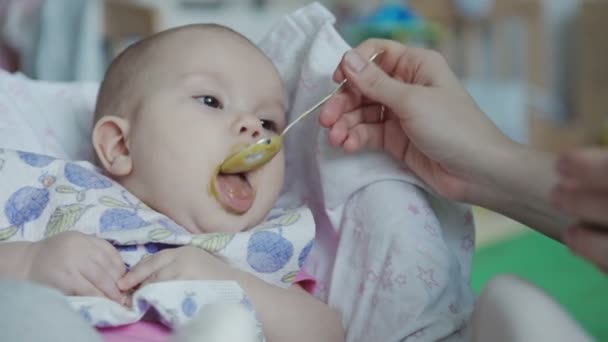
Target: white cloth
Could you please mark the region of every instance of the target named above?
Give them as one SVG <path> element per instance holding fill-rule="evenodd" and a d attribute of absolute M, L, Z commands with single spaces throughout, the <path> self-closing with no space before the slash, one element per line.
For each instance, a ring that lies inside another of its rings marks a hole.
<path fill-rule="evenodd" d="M 91 141 L 91 132 L 93 124 L 93 115 L 99 84 L 95 83 L 63 83 L 31 80 L 22 74 L 12 74 L 0 69 L 0 147 L 17 150 L 28 151 L 70 160 L 93 160 L 94 153 Z"/>
<path fill-rule="evenodd" d="M 474 225 L 469 207 L 441 200 L 425 189 L 419 180 L 389 158 L 379 153 L 364 153 L 347 156 L 328 145 L 326 131 L 319 127 L 317 115 L 312 115 L 286 135 L 287 181 L 276 208 L 299 208 L 304 202 L 312 209 L 317 229 L 315 244 L 304 269 L 317 278 L 316 295 L 338 311 L 346 328 L 348 341 L 363 341 L 436 340 L 449 336 L 453 340 L 466 339 L 466 324 L 473 307 L 473 295 L 469 285 L 474 244 Z M 0 72 L 0 146 L 43 153 L 73 159 L 82 159 L 91 156 L 89 138 L 94 90 L 93 85 L 65 84 L 44 84 Z M 321 4 L 313 3 L 287 17 L 271 30 L 259 45 L 277 66 L 286 86 L 291 106 L 288 117 L 292 119 L 327 94 L 334 85 L 331 76 L 343 53 L 349 48 L 332 26 L 334 18 Z"/>
<path fill-rule="evenodd" d="M 327 144 L 327 131 L 318 126 L 318 115 L 312 115 L 286 136 L 288 182 L 279 203 L 283 206 L 297 207 L 305 203 L 312 209 L 317 225 L 316 243 L 304 267 L 306 271 L 317 278 L 316 295 L 338 310 L 347 329 L 347 341 L 365 341 L 438 340 L 444 338 L 452 340 L 467 339 L 467 323 L 473 308 L 474 298 L 469 284 L 474 243 L 474 228 L 470 207 L 441 200 L 428 191 L 416 177 L 384 154 L 369 152 L 349 156 Z M 314 104 L 336 86 L 331 80 L 332 74 L 348 46 L 333 28 L 334 17 L 321 5 L 314 3 L 289 16 L 271 30 L 260 46 L 275 63 L 286 85 L 291 106 L 289 121 Z"/>
<path fill-rule="evenodd" d="M 23 241 L 39 241 L 67 231 L 77 231 L 110 241 L 117 248 L 127 268 L 133 267 L 145 257 L 163 249 L 189 245 L 204 249 L 236 268 L 248 272 L 273 285 L 285 288 L 291 285 L 311 248 L 314 237 L 314 220 L 309 210 L 305 208 L 294 210 L 244 232 L 230 233 L 192 234 L 167 217 L 149 208 L 117 183 L 102 175 L 88 162 L 70 162 L 36 154 L 0 149 L 0 201 L 3 211 L 0 215 L 0 242 Z M 180 326 L 189 321 L 204 305 L 218 301 L 222 303 L 247 302 L 245 294 L 236 282 L 191 281 L 187 282 L 166 282 L 143 287 L 135 293 L 133 310 L 128 309 L 105 298 L 73 297 L 69 301 L 95 326 L 114 326 L 137 322 L 151 306 L 158 312 L 162 321 L 170 326 Z"/>

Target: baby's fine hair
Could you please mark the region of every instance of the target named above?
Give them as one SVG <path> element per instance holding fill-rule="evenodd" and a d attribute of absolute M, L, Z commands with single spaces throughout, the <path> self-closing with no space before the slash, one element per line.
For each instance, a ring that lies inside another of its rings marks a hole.
<path fill-rule="evenodd" d="M 148 37 L 129 46 L 112 61 L 105 74 L 98 94 L 93 124 L 96 124 L 99 119 L 107 115 L 123 116 L 136 110 L 137 103 L 134 99 L 139 97 L 137 86 L 141 77 L 146 71 L 146 67 L 150 61 L 154 51 L 159 48 L 165 39 L 185 31 L 198 30 L 209 32 L 216 32 L 220 34 L 228 34 L 241 39 L 259 50 L 249 39 L 228 27 L 217 24 L 193 24 L 167 30 Z"/>

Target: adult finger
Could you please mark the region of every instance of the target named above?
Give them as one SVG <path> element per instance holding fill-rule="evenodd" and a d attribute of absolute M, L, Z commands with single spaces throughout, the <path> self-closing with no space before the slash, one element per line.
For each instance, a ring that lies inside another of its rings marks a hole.
<path fill-rule="evenodd" d="M 374 149 L 378 149 L 382 148 L 384 140 L 384 123 L 378 124 L 361 124 L 354 127 L 350 130 L 347 138 L 344 144 L 344 150 L 347 152 L 355 152 L 365 148 Z"/>
<path fill-rule="evenodd" d="M 388 75 L 379 67 L 375 64 L 367 61 L 355 50 L 351 50 L 344 55 L 344 72 L 350 83 L 350 85 L 358 90 L 366 97 L 390 108 L 398 116 L 404 115 L 408 112 L 405 109 L 409 101 L 414 98 L 418 86 L 405 83 L 395 79 Z"/>
<path fill-rule="evenodd" d="M 382 123 L 372 124 L 360 124 L 356 126 L 349 131 L 349 135 L 347 139 L 344 143 L 344 148 L 346 152 L 355 152 L 364 149 L 368 149 L 372 150 L 383 149 L 390 155 L 399 161 L 405 161 L 405 154 L 406 150 L 409 145 L 409 139 L 404 133 L 399 123 L 396 120 L 390 119 Z"/>
<path fill-rule="evenodd" d="M 552 201 L 555 207 L 567 214 L 580 218 L 581 220 L 600 224 L 608 225 L 608 211 L 605 209 L 608 208 L 608 195 L 605 191 L 601 191 L 589 189 L 574 189 L 569 186 L 557 185 L 552 192 Z"/>
<path fill-rule="evenodd" d="M 375 61 L 381 69 L 393 76 L 397 77 L 408 83 L 424 85 L 438 85 L 451 73 L 446 73 L 446 69 L 449 69 L 445 60 L 440 54 L 434 51 L 415 47 L 410 47 L 392 40 L 378 39 L 368 39 L 352 50 L 357 52 L 368 61 L 375 53 L 382 52 Z M 341 82 L 345 77 L 343 68 L 338 68 L 334 74 L 334 81 Z M 339 64 L 342 67 L 343 63 Z"/>
<path fill-rule="evenodd" d="M 377 104 L 371 105 L 363 106 L 353 111 L 344 114 L 340 119 L 335 125 L 342 125 L 346 128 L 349 129 L 359 124 L 364 123 L 380 123 L 384 115 L 388 115 L 382 105 Z"/>
<path fill-rule="evenodd" d="M 604 272 L 608 274 L 608 229 L 602 230 L 587 227 L 584 225 L 577 225 L 568 229 L 564 238 L 564 241 L 574 253 L 591 261 Z"/>
<path fill-rule="evenodd" d="M 327 127 L 331 127 L 343 114 L 351 111 L 357 108 L 363 104 L 363 99 L 361 94 L 357 89 L 352 87 L 347 84 L 343 90 L 332 97 L 321 107 L 319 114 L 319 120 L 322 126 Z"/>
<path fill-rule="evenodd" d="M 329 140 L 332 145 L 335 146 L 341 145 L 347 137 L 350 129 L 361 123 L 380 123 L 383 115 L 389 116 L 387 110 L 383 110 L 381 105 L 368 105 L 344 114 L 331 128 L 329 132 Z"/>
<path fill-rule="evenodd" d="M 384 130 L 384 148 L 389 154 L 399 161 L 404 162 L 405 160 L 405 154 L 409 146 L 409 140 L 408 136 L 404 133 L 400 123 L 395 120 L 390 120 L 385 123 Z"/>
<path fill-rule="evenodd" d="M 375 61 L 380 67 L 383 70 L 391 76 L 397 78 L 406 83 L 427 86 L 434 86 L 453 85 L 459 82 L 449 67 L 448 63 L 442 55 L 436 51 L 417 47 L 410 47 L 394 41 L 381 39 L 368 39 L 352 50 L 357 52 L 367 60 L 376 53 L 383 52 Z M 334 75 L 334 81 L 341 82 L 346 76 L 343 59 Z"/>
<path fill-rule="evenodd" d="M 557 170 L 565 182 L 583 188 L 604 189 L 608 189 L 608 162 L 608 149 L 594 148 L 571 151 L 567 152 L 560 156 L 557 163 Z"/>
<path fill-rule="evenodd" d="M 348 98 L 348 94 L 344 93 L 340 93 L 335 95 L 324 104 L 321 108 L 319 114 L 319 121 L 322 126 L 328 128 L 334 125 L 347 110 L 346 110 Z"/>

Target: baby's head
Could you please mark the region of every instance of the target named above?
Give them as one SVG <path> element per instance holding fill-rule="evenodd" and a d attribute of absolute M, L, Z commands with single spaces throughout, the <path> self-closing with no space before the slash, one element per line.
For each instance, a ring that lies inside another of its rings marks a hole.
<path fill-rule="evenodd" d="M 92 139 L 99 162 L 107 173 L 150 207 L 168 216 L 191 232 L 235 232 L 252 227 L 262 221 L 274 204 L 282 187 L 284 174 L 284 156 L 281 152 L 269 163 L 254 171 L 234 176 L 219 175 L 216 182 L 212 182 L 222 161 L 244 145 L 281 132 L 286 123 L 284 94 L 280 78 L 271 61 L 250 41 L 230 29 L 216 25 L 192 25 L 165 31 L 132 45 L 113 61 L 108 70 L 101 87 L 96 108 Z M 211 183 L 215 183 L 218 196 L 212 196 Z"/>

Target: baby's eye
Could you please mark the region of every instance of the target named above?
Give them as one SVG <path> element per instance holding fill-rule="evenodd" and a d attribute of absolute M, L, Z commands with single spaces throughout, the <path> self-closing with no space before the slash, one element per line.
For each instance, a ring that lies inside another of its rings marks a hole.
<path fill-rule="evenodd" d="M 267 130 L 270 130 L 276 132 L 278 131 L 276 123 L 270 120 L 260 119 L 263 128 Z"/>
<path fill-rule="evenodd" d="M 197 98 L 200 102 L 209 107 L 219 109 L 223 109 L 223 105 L 220 100 L 219 100 L 214 96 L 208 95 L 198 96 Z"/>

